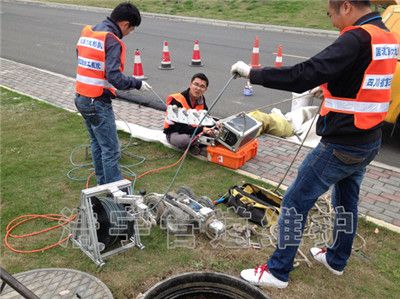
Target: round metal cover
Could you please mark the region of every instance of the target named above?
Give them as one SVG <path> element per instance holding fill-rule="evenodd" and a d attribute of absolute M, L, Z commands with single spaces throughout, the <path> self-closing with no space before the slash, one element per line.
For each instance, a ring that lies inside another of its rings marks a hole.
<path fill-rule="evenodd" d="M 40 269 L 19 273 L 13 275 L 16 279 L 41 299 L 62 299 L 73 298 L 108 299 L 112 299 L 113 297 L 112 293 L 104 283 L 97 278 L 84 272 L 72 269 L 56 268 L 47 268 L 45 269 Z M 0 296 L 3 299 L 9 299 L 24 298 L 8 285 L 7 284 Z"/>

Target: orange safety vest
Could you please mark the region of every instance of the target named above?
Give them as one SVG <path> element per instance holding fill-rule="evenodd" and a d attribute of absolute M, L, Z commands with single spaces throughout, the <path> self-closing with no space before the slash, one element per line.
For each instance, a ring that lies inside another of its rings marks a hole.
<path fill-rule="evenodd" d="M 105 63 L 106 59 L 105 50 L 105 42 L 107 34 L 113 34 L 121 46 L 121 54 L 120 59 L 121 63 L 120 67 L 120 71 L 123 72 L 124 68 L 126 52 L 126 45 L 116 36 L 113 33 L 104 31 L 93 31 L 90 25 L 83 27 L 82 32 L 77 44 L 78 59 L 78 63 L 76 79 L 76 92 L 81 95 L 88 97 L 97 97 L 102 95 L 105 89 L 110 90 L 115 96 L 116 92 L 116 88 L 107 81 L 105 69 Z"/>
<path fill-rule="evenodd" d="M 371 62 L 366 69 L 362 83 L 355 99 L 351 98 L 335 97 L 329 92 L 327 83 L 320 85 L 324 95 L 324 101 L 321 108 L 320 115 L 324 116 L 330 112 L 336 112 L 354 115 L 354 123 L 357 128 L 362 129 L 369 129 L 377 125 L 383 121 L 387 113 L 391 98 L 391 92 L 390 90 L 393 77 L 396 68 L 397 58 L 399 54 L 399 42 L 394 34 L 383 30 L 371 24 L 367 24 L 359 26 L 350 26 L 345 28 L 340 34 L 356 29 L 361 27 L 370 34 L 371 38 L 372 56 Z"/>
<path fill-rule="evenodd" d="M 169 95 L 166 101 L 166 104 L 167 106 L 171 104 L 172 100 L 174 99 L 180 103 L 184 109 L 188 109 L 186 110 L 192 109 L 187 102 L 186 98 L 180 93 Z M 165 117 L 164 124 L 164 129 L 170 128 L 168 127 L 173 124 L 175 123 L 166 119 L 168 118 L 166 117 Z M 195 106 L 194 109 L 199 110 L 203 110 L 205 109 L 204 102 L 203 100 L 203 103 Z M 195 127 L 197 126 L 193 125 L 191 126 Z"/>

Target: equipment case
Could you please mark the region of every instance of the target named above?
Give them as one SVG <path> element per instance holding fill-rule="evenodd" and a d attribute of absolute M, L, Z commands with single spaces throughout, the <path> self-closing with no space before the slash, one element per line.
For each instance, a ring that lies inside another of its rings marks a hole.
<path fill-rule="evenodd" d="M 244 165 L 246 162 L 256 156 L 258 147 L 258 142 L 256 138 L 238 149 L 236 152 L 233 152 L 222 145 L 212 146 L 207 146 L 207 160 L 214 163 L 219 164 L 232 169 L 237 169 Z"/>

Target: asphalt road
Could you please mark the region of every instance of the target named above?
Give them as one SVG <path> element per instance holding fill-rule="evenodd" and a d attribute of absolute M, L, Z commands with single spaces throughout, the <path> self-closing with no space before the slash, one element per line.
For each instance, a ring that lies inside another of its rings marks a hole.
<path fill-rule="evenodd" d="M 193 23 L 144 17 L 141 24 L 134 33 L 124 38 L 127 48 L 127 60 L 125 70 L 126 75 L 132 75 L 134 50 L 138 47 L 142 52 L 142 61 L 145 74 L 156 92 L 163 100 L 168 94 L 187 89 L 191 76 L 196 72 L 204 72 L 210 78 L 210 85 L 206 95 L 207 101 L 210 105 L 230 78 L 230 66 L 238 60 L 250 61 L 253 40 L 257 34 L 260 40 L 260 64 L 265 65 L 273 65 L 278 44 L 283 46 L 283 65 L 292 65 L 312 56 L 331 43 L 334 38 L 287 33 L 261 31 Z M 72 77 L 75 77 L 76 59 L 75 46 L 81 30 L 85 24 L 97 24 L 110 13 L 61 8 L 29 3 L 1 1 L 1 57 Z M 221 117 L 228 116 L 243 111 L 248 111 L 292 97 L 290 93 L 254 86 L 254 95 L 250 97 L 243 96 L 243 89 L 246 82 L 241 78 L 232 81 L 213 109 L 212 114 Z M 385 142 L 381 155 L 382 161 L 390 165 L 400 167 L 400 144 L 392 139 Z M 168 40 L 170 53 L 174 70 L 158 70 L 161 60 L 162 44 L 164 40 Z M 193 48 L 193 42 L 199 40 L 202 59 L 204 67 L 196 68 L 189 66 Z M 276 107 L 287 113 L 290 109 L 290 102 Z"/>
<path fill-rule="evenodd" d="M 145 75 L 149 77 L 148 81 L 162 98 L 173 92 L 181 91 L 186 88 L 192 75 L 200 71 L 206 73 L 210 80 L 210 86 L 206 96 L 208 104 L 214 100 L 230 77 L 230 66 L 238 60 L 249 61 L 255 36 L 258 35 L 260 40 L 260 61 L 262 65 L 270 65 L 274 63 L 277 46 L 282 44 L 284 55 L 284 65 L 295 64 L 313 55 L 330 43 L 333 39 L 317 37 L 214 26 L 177 21 L 169 21 L 145 17 L 134 33 L 124 38 L 127 48 L 127 60 L 125 74 L 132 75 L 134 49 L 139 48 L 142 52 L 141 56 Z M 47 7 L 35 4 L 12 3 L 2 2 L 2 34 L 1 53 L 2 57 L 73 77 L 75 76 L 76 62 L 75 46 L 83 25 L 97 23 L 106 17 L 105 13 Z M 237 79 L 231 83 L 215 107 L 213 115 L 226 116 L 263 106 L 290 97 L 290 93 L 253 86 L 255 95 L 251 97 L 243 97 L 244 79 Z M 175 69 L 171 71 L 158 70 L 161 61 L 162 45 L 163 40 L 168 40 L 172 64 Z M 205 66 L 200 68 L 189 67 L 195 39 L 199 40 L 202 59 Z M 283 107 L 286 112 L 290 104 Z"/>

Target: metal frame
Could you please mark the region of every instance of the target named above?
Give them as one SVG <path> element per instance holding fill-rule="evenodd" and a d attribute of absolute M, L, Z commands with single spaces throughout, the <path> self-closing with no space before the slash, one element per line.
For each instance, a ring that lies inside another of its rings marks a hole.
<path fill-rule="evenodd" d="M 119 181 L 90 188 L 81 191 L 81 201 L 77 218 L 75 225 L 72 229 L 71 241 L 78 247 L 91 259 L 100 267 L 105 264 L 104 259 L 116 254 L 127 250 L 134 247 L 138 247 L 140 249 L 144 249 L 144 245 L 140 241 L 140 237 L 137 222 L 139 212 L 138 209 L 144 211 L 148 206 L 144 206 L 137 196 L 132 195 L 132 189 L 131 182 L 125 179 Z M 97 223 L 92 206 L 92 197 L 101 195 L 105 195 L 110 196 L 118 203 L 130 204 L 132 207 L 131 215 L 133 220 L 133 234 L 125 244 L 121 241 L 120 247 L 103 253 L 100 252 L 104 250 L 104 244 L 98 241 L 96 229 Z M 125 192 L 121 190 L 127 190 Z"/>

